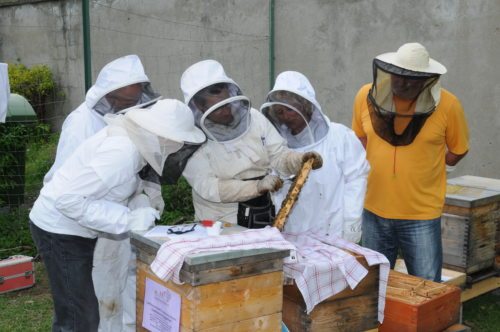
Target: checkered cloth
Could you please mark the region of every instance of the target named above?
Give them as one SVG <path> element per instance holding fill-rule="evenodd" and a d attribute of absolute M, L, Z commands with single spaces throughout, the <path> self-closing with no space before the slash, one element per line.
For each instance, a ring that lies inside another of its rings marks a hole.
<path fill-rule="evenodd" d="M 255 229 L 247 230 L 237 234 L 225 235 L 215 237 L 197 238 L 175 238 L 163 243 L 150 267 L 155 274 L 164 281 L 171 280 L 178 284 L 182 284 L 179 278 L 180 271 L 186 256 L 197 253 L 215 251 L 228 251 L 263 248 L 286 249 L 291 250 L 290 258 L 284 261 L 293 261 L 295 258 L 295 246 L 284 239 L 282 235 L 277 228 L 267 227 L 263 229 Z"/>
<path fill-rule="evenodd" d="M 283 264 L 286 277 L 293 278 L 305 301 L 308 314 L 312 311 L 315 305 L 349 287 L 353 290 L 363 278 L 367 275 L 368 271 L 354 257 L 343 250 L 344 249 L 364 256 L 369 266 L 380 264 L 379 286 L 378 319 L 381 323 L 384 317 L 385 299 L 389 270 L 389 263 L 386 256 L 337 237 L 328 237 L 312 234 L 298 234 L 282 233 L 286 239 L 297 247 L 297 262 Z"/>

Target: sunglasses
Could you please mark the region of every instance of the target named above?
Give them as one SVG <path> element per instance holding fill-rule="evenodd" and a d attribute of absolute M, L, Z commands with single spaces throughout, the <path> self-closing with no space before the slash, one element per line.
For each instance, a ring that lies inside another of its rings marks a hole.
<path fill-rule="evenodd" d="M 177 234 L 175 235 L 183 234 L 194 231 L 194 230 L 197 225 L 198 224 L 194 224 L 192 225 L 187 225 L 175 226 L 168 229 L 167 232 L 169 234 Z"/>

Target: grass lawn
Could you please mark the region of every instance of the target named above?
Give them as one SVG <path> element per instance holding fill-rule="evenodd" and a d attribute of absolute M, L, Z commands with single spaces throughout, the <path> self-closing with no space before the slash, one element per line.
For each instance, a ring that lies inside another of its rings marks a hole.
<path fill-rule="evenodd" d="M 47 277 L 42 263 L 35 263 L 36 278 L 36 282 L 35 286 L 31 288 L 3 294 L 0 295 L 0 331 L 18 332 L 37 331 L 51 331 L 52 311 L 52 301 Z"/>
<path fill-rule="evenodd" d="M 13 292 L 0 295 L 0 331 L 24 332 L 31 331 L 51 331 L 52 307 L 52 302 L 46 274 L 42 263 L 35 263 L 36 277 L 36 284 L 33 288 Z M 488 293 L 464 303 L 463 308 L 463 324 L 472 328 L 472 331 L 491 332 L 500 331 L 500 288 L 495 291 Z"/>

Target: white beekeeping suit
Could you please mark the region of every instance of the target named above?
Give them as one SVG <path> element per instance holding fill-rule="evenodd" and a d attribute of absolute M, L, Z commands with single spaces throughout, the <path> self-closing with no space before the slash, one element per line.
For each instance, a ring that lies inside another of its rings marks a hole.
<path fill-rule="evenodd" d="M 98 76 L 95 83 L 88 91 L 84 102 L 67 116 L 63 124 L 54 164 L 44 178 L 44 183 L 50 182 L 53 175 L 76 149 L 80 144 L 106 126 L 103 115 L 107 114 L 122 113 L 133 107 L 144 107 L 158 100 L 161 97 L 152 90 L 149 78 L 145 73 L 142 63 L 137 55 L 127 55 L 114 60 L 103 67 Z M 110 288 L 122 293 L 124 290 L 119 283 L 115 283 L 112 287 L 102 280 L 110 278 L 121 280 L 123 274 L 128 272 L 130 276 L 129 286 L 130 290 L 124 297 L 128 304 L 125 308 L 125 323 L 132 326 L 131 329 L 135 329 L 135 303 L 131 303 L 130 295 L 135 291 L 135 267 L 132 263 L 136 257 L 131 252 L 128 235 L 112 236 L 103 234 L 99 237 L 94 256 L 94 271 L 95 287 L 98 298 L 102 303 L 106 300 L 100 298 L 102 293 L 108 293 Z M 164 203 L 161 197 L 161 187 L 157 184 L 141 182 L 141 186 L 150 198 L 150 205 L 162 212 Z M 102 327 L 109 325 L 118 326 L 112 322 L 122 319 L 121 306 L 114 306 L 111 315 L 106 307 L 101 308 L 101 331 L 110 330 Z M 113 319 L 107 319 L 112 315 Z"/>
<path fill-rule="evenodd" d="M 191 111 L 182 102 L 175 100 L 160 100 L 150 109 L 132 109 L 124 115 L 107 115 L 104 120 L 110 124 L 82 143 L 58 170 L 54 174 L 51 180 L 45 184 L 30 214 L 31 221 L 38 227 L 49 233 L 73 235 L 85 238 L 94 238 L 104 233 L 125 234 L 130 230 L 143 230 L 154 224 L 151 216 L 159 218 L 158 212 L 150 207 L 139 206 L 134 210 L 130 210 L 130 201 L 139 201 L 144 196 L 139 189 L 142 181 L 138 175 L 139 171 L 147 164 L 160 174 L 168 156 L 182 148 L 185 142 L 192 144 L 199 144 L 205 140 L 204 133 L 194 126 L 194 121 Z M 120 271 L 109 270 L 94 281 L 96 295 L 99 302 L 100 329 L 108 331 L 123 331 L 121 314 L 117 318 L 116 313 L 121 313 L 122 303 L 120 290 L 124 288 L 127 275 L 126 270 L 116 264 L 110 257 L 108 263 Z M 72 284 L 68 287 L 79 287 Z"/>
<path fill-rule="evenodd" d="M 8 65 L 4 63 L 0 63 L 0 123 L 4 123 L 6 119 L 7 110 L 10 93 L 9 79 L 8 76 Z"/>
<path fill-rule="evenodd" d="M 302 153 L 294 153 L 287 148 L 283 139 L 269 121 L 256 110 L 251 108 L 249 99 L 242 95 L 240 88 L 232 79 L 227 76 L 221 64 L 213 60 L 204 60 L 193 65 L 184 72 L 181 78 L 181 88 L 186 102 L 193 112 L 196 124 L 204 131 L 208 139 L 206 143 L 194 153 L 188 162 L 183 174 L 191 186 L 196 219 L 218 219 L 250 227 L 263 227 L 268 224 L 271 210 L 267 202 L 268 192 L 273 191 L 280 187 L 281 181 L 278 176 L 268 174 L 274 169 L 286 176 L 296 173 L 304 157 Z M 245 202 L 259 198 L 259 210 L 255 212 L 255 223 L 245 224 L 241 215 L 254 215 Z M 238 221 L 238 213 L 241 217 Z"/>
<path fill-rule="evenodd" d="M 280 133 L 288 141 L 288 146 L 296 151 L 314 150 L 321 154 L 323 161 L 323 168 L 311 172 L 290 215 L 284 230 L 291 233 L 302 233 L 312 231 L 327 235 L 339 236 L 353 242 L 359 242 L 361 234 L 361 217 L 369 168 L 364 148 L 351 130 L 343 125 L 332 122 L 322 113 L 321 108 L 315 97 L 315 91 L 306 77 L 299 72 L 287 71 L 278 75 L 272 91 L 268 93 L 267 102 L 262 105 L 261 112 L 268 117 Z M 291 181 L 286 181 L 282 189 L 273 194 L 276 206 L 280 206 L 288 191 Z"/>

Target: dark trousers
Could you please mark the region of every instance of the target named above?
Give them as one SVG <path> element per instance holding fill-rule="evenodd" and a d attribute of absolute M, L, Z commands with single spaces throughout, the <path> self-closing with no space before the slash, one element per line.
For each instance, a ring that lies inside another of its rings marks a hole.
<path fill-rule="evenodd" d="M 54 314 L 52 332 L 73 331 L 91 332 L 98 330 L 99 320 L 98 302 L 94 290 L 92 278 L 93 256 L 96 240 L 82 237 L 46 232 L 30 222 L 30 226 L 32 237 L 46 268 L 48 274 L 54 306 Z"/>

